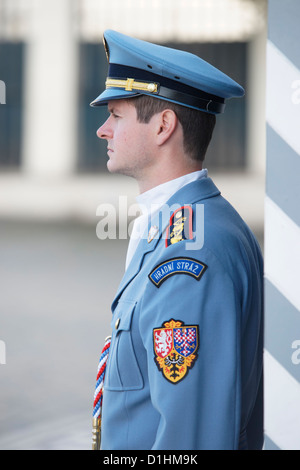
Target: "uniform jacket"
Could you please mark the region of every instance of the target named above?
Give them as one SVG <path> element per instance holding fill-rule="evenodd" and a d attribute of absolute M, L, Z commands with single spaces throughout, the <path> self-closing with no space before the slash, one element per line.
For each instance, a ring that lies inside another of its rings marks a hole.
<path fill-rule="evenodd" d="M 238 214 L 222 196 L 210 178 L 205 178 L 184 186 L 169 200 L 168 205 L 179 207 L 174 212 L 159 214 L 151 222 L 150 238 L 142 239 L 122 280 L 112 306 L 112 339 L 105 377 L 102 416 L 102 449 L 143 449 L 186 450 L 261 449 L 263 444 L 262 365 L 263 335 L 263 265 L 260 249 L 252 233 Z"/>

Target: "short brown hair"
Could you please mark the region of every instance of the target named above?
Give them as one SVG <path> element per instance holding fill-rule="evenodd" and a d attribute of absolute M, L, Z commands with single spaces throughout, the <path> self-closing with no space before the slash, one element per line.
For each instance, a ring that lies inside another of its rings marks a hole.
<path fill-rule="evenodd" d="M 184 148 L 187 154 L 194 160 L 203 161 L 209 144 L 211 140 L 216 121 L 216 116 L 214 115 L 164 100 L 158 99 L 151 96 L 143 95 L 138 97 L 130 98 L 128 101 L 133 104 L 136 109 L 138 122 L 148 123 L 152 117 L 154 115 L 166 109 L 170 109 L 174 111 L 183 129 L 184 141 Z"/>

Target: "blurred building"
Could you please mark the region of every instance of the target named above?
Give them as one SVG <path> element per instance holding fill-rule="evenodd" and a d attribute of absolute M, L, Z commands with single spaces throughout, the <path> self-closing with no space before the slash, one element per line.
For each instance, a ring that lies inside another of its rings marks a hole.
<path fill-rule="evenodd" d="M 95 0 L 0 0 L 0 219 L 8 218 L 44 220 L 61 220 L 76 219 L 97 224 L 97 206 L 108 203 L 119 209 L 119 196 L 129 195 L 128 205 L 133 201 L 137 191 L 136 182 L 123 176 L 109 175 L 106 169 L 106 144 L 96 137 L 96 130 L 106 116 L 106 110 L 89 108 L 89 104 L 103 88 L 107 69 L 106 59 L 102 45 L 102 32 L 108 28 L 151 41 L 188 50 L 199 55 L 221 69 L 246 88 L 245 99 L 228 101 L 225 114 L 218 117 L 216 131 L 206 159 L 207 168 L 221 190 L 258 234 L 263 231 L 265 191 L 265 135 L 266 121 L 268 149 L 266 205 L 266 289 L 266 382 L 266 449 L 300 449 L 299 429 L 300 415 L 299 395 L 300 369 L 299 311 L 300 307 L 297 271 L 300 258 L 299 239 L 299 141 L 298 134 L 299 112 L 299 2 L 295 0 L 269 0 L 269 38 L 267 44 L 267 0 Z M 265 97 L 266 69 L 266 43 L 268 52 L 268 93 Z M 124 226 L 128 219 L 122 217 Z"/>
<path fill-rule="evenodd" d="M 102 44 L 102 32 L 108 28 L 151 41 L 188 50 L 199 55 L 221 69 L 246 88 L 246 98 L 228 103 L 225 115 L 219 116 L 214 138 L 208 153 L 206 165 L 222 191 L 237 208 L 254 229 L 262 230 L 263 222 L 264 175 L 265 163 L 265 73 L 266 1 L 244 0 L 147 0 L 42 0 L 0 0 L 0 78 L 6 85 L 6 104 L 0 106 L 0 217 L 74 218 L 96 221 L 96 207 L 103 202 L 118 205 L 118 194 L 127 194 L 133 202 L 137 189 L 135 183 L 126 177 L 108 175 L 106 168 L 106 145 L 96 137 L 96 131 L 106 115 L 106 109 L 91 109 L 89 104 L 103 88 L 107 70 L 107 64 Z"/>

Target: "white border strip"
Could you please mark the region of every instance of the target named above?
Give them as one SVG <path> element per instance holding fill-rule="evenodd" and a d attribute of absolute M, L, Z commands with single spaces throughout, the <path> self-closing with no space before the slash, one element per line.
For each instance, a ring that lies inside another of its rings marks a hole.
<path fill-rule="evenodd" d="M 267 102 L 266 111 L 266 117 L 269 124 L 300 156 L 299 122 L 300 124 L 300 70 L 281 52 L 276 47 L 269 39 L 267 45 L 267 77 L 266 98 Z"/>
<path fill-rule="evenodd" d="M 300 450 L 300 404 L 299 400 L 300 392 L 300 385 L 272 355 L 268 351 L 264 351 L 264 357 L 265 371 L 264 375 L 265 403 L 265 431 L 268 437 L 282 450 Z"/>
<path fill-rule="evenodd" d="M 300 311 L 300 296 L 299 277 L 300 255 L 300 227 L 290 218 L 275 204 L 273 200 L 266 196 L 265 199 L 265 276 L 288 300 L 292 304 Z"/>

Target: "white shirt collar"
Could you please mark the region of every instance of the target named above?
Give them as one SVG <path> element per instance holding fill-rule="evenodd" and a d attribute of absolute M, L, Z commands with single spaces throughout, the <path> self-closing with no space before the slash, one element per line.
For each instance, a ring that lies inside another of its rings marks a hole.
<path fill-rule="evenodd" d="M 139 205 L 143 215 L 153 213 L 166 203 L 171 196 L 176 193 L 179 189 L 187 184 L 197 180 L 203 178 L 207 177 L 207 169 L 197 171 L 193 172 L 159 185 L 143 193 L 136 197 L 136 200 Z"/>
<path fill-rule="evenodd" d="M 142 215 L 135 220 L 128 247 L 126 261 L 126 270 L 133 256 L 139 242 L 140 238 L 147 228 L 149 216 L 151 216 L 163 206 L 170 198 L 174 194 L 182 187 L 191 182 L 207 177 L 207 170 L 203 169 L 180 177 L 157 186 L 136 197 L 136 200 L 139 205 L 142 212 Z"/>

